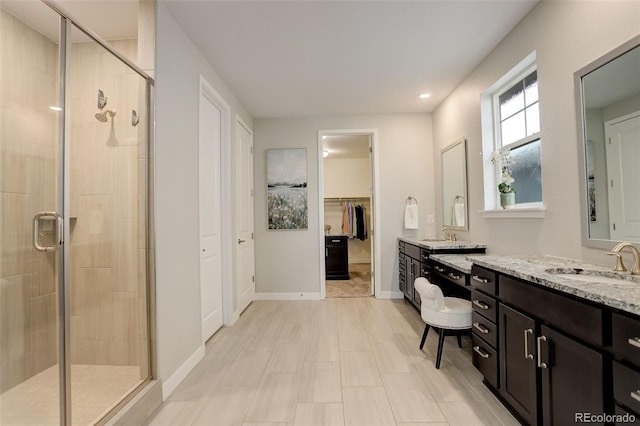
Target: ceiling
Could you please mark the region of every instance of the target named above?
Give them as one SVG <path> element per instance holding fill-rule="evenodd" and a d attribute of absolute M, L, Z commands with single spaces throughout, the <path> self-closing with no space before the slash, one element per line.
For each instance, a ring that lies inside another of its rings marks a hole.
<path fill-rule="evenodd" d="M 254 118 L 333 115 L 431 112 L 457 86 L 536 4 L 538 0 L 423 0 L 417 1 L 385 0 L 381 1 L 317 0 L 271 1 L 161 0 Z M 137 0 L 53 0 L 74 18 L 106 40 L 133 38 L 137 36 Z M 50 11 L 39 2 L 32 0 L 2 0 L 1 7 L 57 41 L 57 25 Z M 424 92 L 431 93 L 430 99 L 420 100 L 418 95 Z"/>
<path fill-rule="evenodd" d="M 71 18 L 106 40 L 132 39 L 137 38 L 138 0 L 54 0 L 52 2 Z M 37 30 L 51 40 L 57 43 L 59 36 L 59 16 L 52 10 L 41 2 L 34 0 L 0 0 L 0 7 Z M 72 36 L 73 41 L 87 40 L 78 31 L 73 31 Z"/>
<path fill-rule="evenodd" d="M 163 0 L 174 17 L 233 91 L 251 115 L 255 118 L 359 114 L 430 112 L 454 89 L 536 4 L 538 0 L 329 1 L 215 1 Z M 423 91 L 433 95 L 427 100 L 417 99 Z"/>

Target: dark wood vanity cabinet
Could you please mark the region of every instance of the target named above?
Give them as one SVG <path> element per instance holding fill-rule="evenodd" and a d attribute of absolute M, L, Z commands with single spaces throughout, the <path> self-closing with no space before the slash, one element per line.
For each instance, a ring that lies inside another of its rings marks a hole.
<path fill-rule="evenodd" d="M 348 237 L 341 235 L 325 235 L 325 261 L 326 279 L 331 280 L 349 280 L 348 248 Z"/>
<path fill-rule="evenodd" d="M 446 254 L 485 253 L 486 248 L 482 247 L 466 248 L 467 247 L 455 248 L 440 248 L 436 247 L 428 248 L 400 240 L 398 244 L 398 255 L 399 289 L 404 295 L 405 299 L 411 302 L 416 309 L 420 310 L 420 297 L 418 292 L 414 288 L 414 282 L 417 277 L 424 277 L 432 283 L 435 281 L 433 266 L 434 262 L 430 258 L 431 254 Z M 464 287 L 469 280 L 468 276 L 453 269 L 447 270 L 454 276 L 458 276 L 458 284 Z M 447 279 L 453 280 L 453 277 L 447 275 Z"/>
<path fill-rule="evenodd" d="M 473 357 L 474 363 L 485 378 L 485 383 L 496 392 L 524 423 L 535 425 L 562 425 L 575 423 L 577 413 L 603 414 L 614 405 L 607 401 L 608 395 L 605 379 L 609 377 L 603 345 L 606 338 L 605 327 L 607 315 L 603 307 L 546 289 L 510 276 L 474 266 L 472 273 L 472 301 L 474 309 L 473 317 L 486 321 L 473 328 L 474 350 Z M 480 342 L 490 349 L 498 349 L 497 371 L 487 367 L 491 352 L 481 347 L 476 350 L 475 342 Z M 487 339 L 491 327 L 495 323 L 497 330 L 497 343 Z M 620 404 L 623 408 L 629 410 L 628 404 Z"/>
<path fill-rule="evenodd" d="M 627 413 L 635 416 L 638 424 L 640 424 L 640 318 L 625 314 L 614 312 L 612 316 L 612 336 L 610 349 L 613 358 L 612 362 L 613 380 L 612 386 L 615 412 L 621 414 Z"/>

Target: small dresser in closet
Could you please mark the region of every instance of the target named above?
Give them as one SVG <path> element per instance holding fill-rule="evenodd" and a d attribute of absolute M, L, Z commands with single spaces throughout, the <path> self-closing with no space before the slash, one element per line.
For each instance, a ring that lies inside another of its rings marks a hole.
<path fill-rule="evenodd" d="M 347 280 L 350 278 L 349 273 L 348 250 L 348 237 L 345 235 L 325 235 L 325 259 L 326 279 L 331 280 Z"/>

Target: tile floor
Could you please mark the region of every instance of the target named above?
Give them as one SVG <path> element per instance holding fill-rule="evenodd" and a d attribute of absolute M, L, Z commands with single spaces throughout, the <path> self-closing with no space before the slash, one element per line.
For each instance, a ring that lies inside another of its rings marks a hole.
<path fill-rule="evenodd" d="M 75 365 L 71 366 L 72 416 L 72 425 L 89 425 L 94 424 L 116 403 L 134 387 L 141 383 L 139 366 Z M 58 366 L 54 365 L 0 395 L 0 425 L 6 426 L 29 425 L 59 425 L 59 371 Z"/>
<path fill-rule="evenodd" d="M 438 339 L 434 332 L 429 335 L 424 351 L 418 350 L 423 324 L 417 311 L 402 300 L 381 300 L 373 298 L 346 298 L 317 301 L 258 301 L 249 306 L 235 325 L 221 329 L 206 343 L 206 356 L 149 420 L 148 425 L 239 425 L 243 426 L 352 425 L 374 426 L 379 425 L 515 425 L 519 424 L 481 383 L 481 377 L 471 364 L 470 339 L 463 338 L 464 349 L 458 349 L 455 338 L 447 338 L 441 369 L 436 371 L 433 362 Z"/>

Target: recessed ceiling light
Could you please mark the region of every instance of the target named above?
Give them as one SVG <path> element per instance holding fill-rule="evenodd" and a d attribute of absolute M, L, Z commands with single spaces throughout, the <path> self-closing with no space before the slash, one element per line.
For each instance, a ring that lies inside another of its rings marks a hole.
<path fill-rule="evenodd" d="M 323 135 L 322 138 L 323 140 L 327 138 L 328 136 L 327 135 Z"/>
<path fill-rule="evenodd" d="M 430 97 L 432 95 L 428 93 L 423 93 L 419 95 L 419 98 L 422 99 L 426 99 Z"/>
<path fill-rule="evenodd" d="M 329 153 L 329 151 L 325 151 L 327 150 L 323 151 L 323 158 L 324 158 L 328 157 Z"/>
<path fill-rule="evenodd" d="M 48 108 L 54 111 L 62 111 L 62 108 L 57 106 L 51 106 Z"/>

